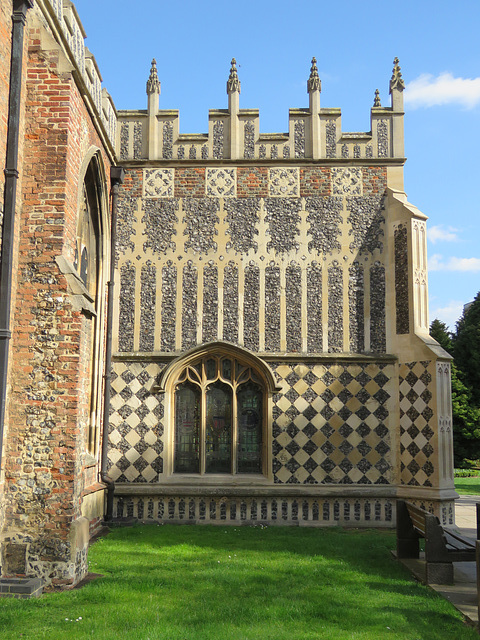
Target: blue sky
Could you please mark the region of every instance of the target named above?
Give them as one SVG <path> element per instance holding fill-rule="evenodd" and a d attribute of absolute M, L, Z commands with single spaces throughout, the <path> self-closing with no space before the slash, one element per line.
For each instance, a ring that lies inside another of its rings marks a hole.
<path fill-rule="evenodd" d="M 406 150 L 405 187 L 410 201 L 429 217 L 428 226 L 430 321 L 437 316 L 453 328 L 465 305 L 480 289 L 480 213 L 478 152 L 480 147 L 480 0 L 404 0 L 398 3 L 375 0 L 343 0 L 339 2 L 287 2 L 283 0 L 244 0 L 240 3 L 183 1 L 138 3 L 130 0 L 75 0 L 75 4 L 87 34 L 86 44 L 97 59 L 105 84 L 118 109 L 146 109 L 145 85 L 152 57 L 156 57 L 162 88 L 160 108 L 179 108 L 181 133 L 207 132 L 209 109 L 227 107 L 226 85 L 231 57 L 236 56 L 242 88 L 240 107 L 260 109 L 261 132 L 287 131 L 288 108 L 309 106 L 306 86 L 312 55 L 317 57 L 322 86 L 322 107 L 341 107 L 343 131 L 368 131 L 375 89 L 379 88 L 383 106 L 389 106 L 388 85 L 395 55 L 399 57 L 406 88 L 405 146 Z"/>

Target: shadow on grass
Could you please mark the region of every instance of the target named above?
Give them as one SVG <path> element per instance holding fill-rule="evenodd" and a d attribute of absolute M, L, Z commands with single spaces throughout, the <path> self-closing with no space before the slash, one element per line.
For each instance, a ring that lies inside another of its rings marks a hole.
<path fill-rule="evenodd" d="M 81 611 L 85 622 L 75 627 L 75 638 L 98 637 L 102 639 L 125 638 L 160 640 L 260 640 L 347 639 L 376 640 L 383 637 L 399 640 L 435 640 L 451 638 L 475 639 L 463 625 L 457 612 L 436 594 L 413 581 L 404 567 L 393 560 L 389 551 L 396 544 L 393 532 L 372 530 L 312 529 L 284 527 L 251 527 L 146 525 L 115 531 L 90 549 L 91 571 L 99 571 L 106 575 L 75 592 L 47 596 L 39 601 L 15 605 L 0 606 L 0 624 L 7 638 L 16 638 L 26 631 L 26 637 L 56 639 L 70 636 L 55 634 L 71 611 Z M 45 635 L 30 634 L 28 630 L 45 628 Z"/>

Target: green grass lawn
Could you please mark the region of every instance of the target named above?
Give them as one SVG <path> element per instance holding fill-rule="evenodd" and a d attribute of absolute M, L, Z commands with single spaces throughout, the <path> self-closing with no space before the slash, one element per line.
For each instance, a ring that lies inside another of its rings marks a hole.
<path fill-rule="evenodd" d="M 47 638 L 51 640 L 61 639 L 136 640 L 391 640 L 478 639 L 476 632 L 464 624 L 460 614 L 445 600 L 429 589 L 416 583 L 388 552 L 395 544 L 394 533 L 388 531 L 263 527 L 164 526 L 150 525 L 116 530 L 92 546 L 89 554 L 90 571 L 105 575 L 74 591 L 48 594 L 37 600 L 0 600 L 0 636 L 2 640 Z"/>
<path fill-rule="evenodd" d="M 480 476 L 475 477 L 455 477 L 455 488 L 457 492 L 461 495 L 480 495 Z"/>

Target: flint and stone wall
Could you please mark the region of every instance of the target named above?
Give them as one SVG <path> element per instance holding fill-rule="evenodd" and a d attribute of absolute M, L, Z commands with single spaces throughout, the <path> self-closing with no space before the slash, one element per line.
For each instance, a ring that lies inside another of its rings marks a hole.
<path fill-rule="evenodd" d="M 42 577 L 47 585 L 73 585 L 86 575 L 88 540 L 103 516 L 103 486 L 98 483 L 98 442 L 89 444 L 90 398 L 98 389 L 104 322 L 103 281 L 100 277 L 97 300 L 94 306 L 73 267 L 86 168 L 94 155 L 101 170 L 98 178 L 101 238 L 102 248 L 108 213 L 106 193 L 109 167 L 115 153 L 108 137 L 115 135 L 114 110 L 107 107 L 91 57 L 85 62 L 84 33 L 71 3 L 43 2 L 28 11 L 25 29 L 24 73 L 22 90 L 18 198 L 15 223 L 14 269 L 8 393 L 4 447 L 5 491 L 2 505 L 0 484 L 0 567 L 3 576 L 21 575 Z M 0 10 L 0 31 L 2 47 L 8 45 L 2 30 L 4 18 L 11 24 L 12 2 L 6 2 Z M 69 44 L 54 41 L 59 29 L 68 33 Z M 102 274 L 103 247 L 96 261 Z M 8 90 L 0 92 L 2 100 L 8 96 Z M 85 93 L 90 93 L 92 100 L 85 102 Z M 1 65 L 9 59 L 0 55 Z M 82 76 L 71 73 L 75 67 Z"/>

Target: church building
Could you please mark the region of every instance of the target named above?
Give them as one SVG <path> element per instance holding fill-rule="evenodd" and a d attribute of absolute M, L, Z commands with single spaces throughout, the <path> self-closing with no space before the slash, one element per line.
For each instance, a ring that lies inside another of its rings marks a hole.
<path fill-rule="evenodd" d="M 104 523 L 134 518 L 142 522 L 319 526 L 394 527 L 396 498 L 406 498 L 437 514 L 443 524 L 453 524 L 454 508 L 450 357 L 429 335 L 425 215 L 408 202 L 404 189 L 404 83 L 398 59 L 394 60 L 387 107 L 373 87 L 369 132 L 343 132 L 340 109 L 321 106 L 321 83 L 315 58 L 305 68 L 307 106 L 289 109 L 287 133 L 260 132 L 258 110 L 240 108 L 241 86 L 235 59 L 226 68 L 226 105 L 205 113 L 207 133 L 179 133 L 179 111 L 161 109 L 161 86 L 155 59 L 146 77 L 147 109 L 117 111 L 105 88 L 73 2 L 65 0 L 11 0 L 0 7 L 0 202 L 2 206 L 0 340 L 0 577 L 39 577 L 47 587 L 74 586 L 88 571 L 88 542 Z"/>

